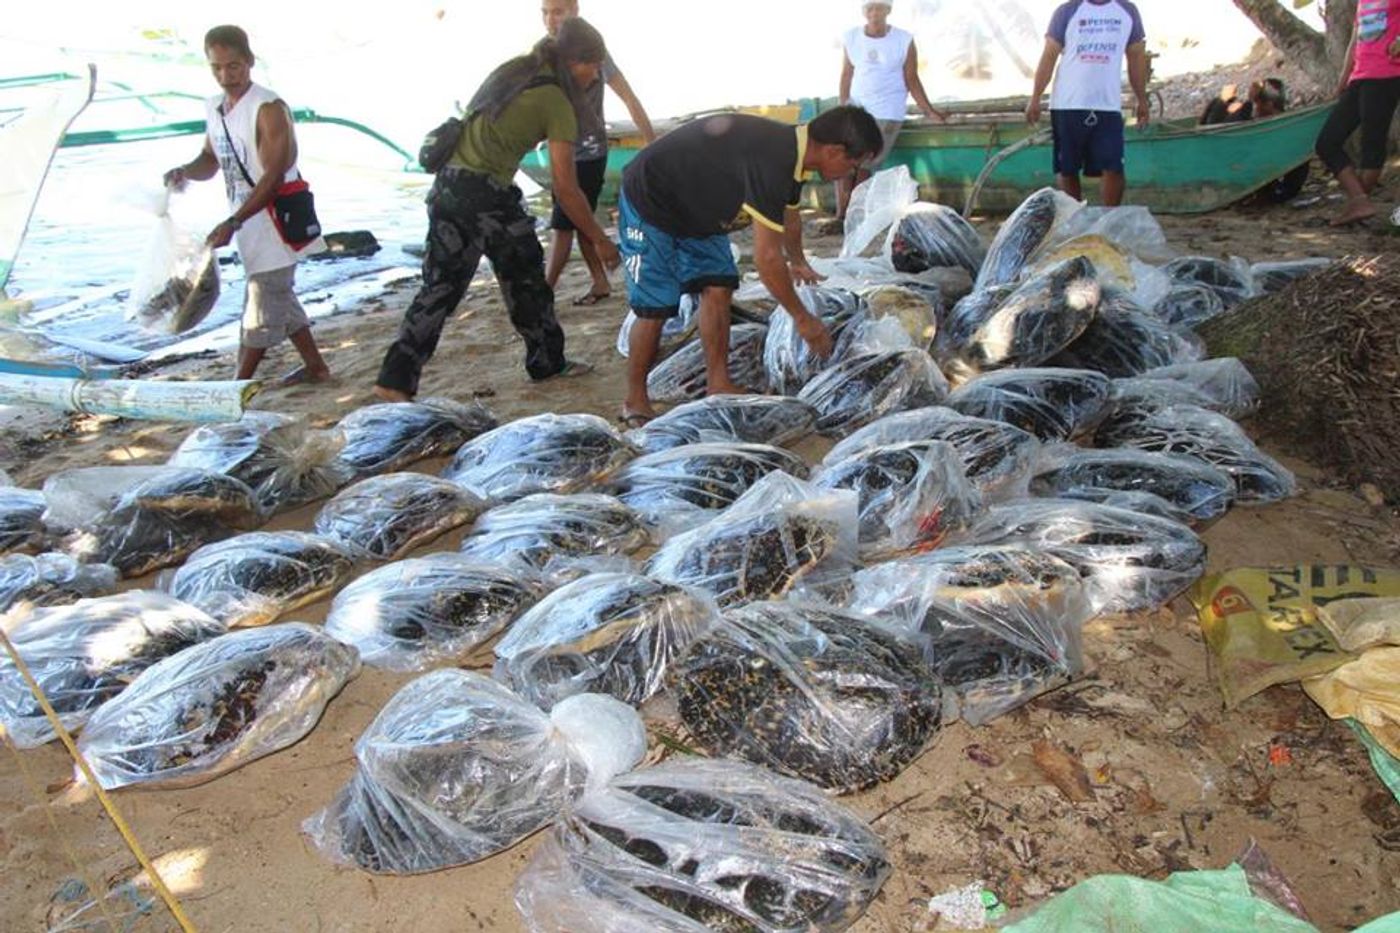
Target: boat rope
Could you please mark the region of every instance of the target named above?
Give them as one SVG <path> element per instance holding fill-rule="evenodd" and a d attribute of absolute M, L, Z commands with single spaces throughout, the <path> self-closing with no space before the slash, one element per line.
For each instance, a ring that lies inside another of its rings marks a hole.
<path fill-rule="evenodd" d="M 982 189 L 991 174 L 1003 161 L 1021 150 L 1046 142 L 1051 138 L 1052 129 L 1046 128 L 1037 131 L 1015 143 L 1002 149 L 988 160 L 980 172 L 969 194 L 961 213 L 964 218 L 970 216 Z"/>
<path fill-rule="evenodd" d="M 42 709 L 47 719 L 77 767 L 94 792 L 98 801 L 118 831 L 130 851 L 150 879 L 157 892 L 184 933 L 194 933 L 195 929 L 177 898 L 165 883 L 158 870 L 148 857 L 132 830 L 98 780 L 85 758 L 79 751 L 71 734 L 63 724 L 43 690 L 9 638 L 3 627 L 0 627 L 0 637 L 9 656 Z"/>

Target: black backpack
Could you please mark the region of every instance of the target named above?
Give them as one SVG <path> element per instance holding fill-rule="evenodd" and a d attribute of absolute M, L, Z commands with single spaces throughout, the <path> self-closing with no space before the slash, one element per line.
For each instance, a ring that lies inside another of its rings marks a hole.
<path fill-rule="evenodd" d="M 418 159 L 419 163 L 426 172 L 435 174 L 448 163 L 456 149 L 462 133 L 467 125 L 480 111 L 469 112 L 463 117 L 451 117 L 430 131 L 424 138 L 419 150 Z M 551 84 L 558 85 L 557 79 L 548 75 L 538 75 L 529 81 L 520 91 Z"/>

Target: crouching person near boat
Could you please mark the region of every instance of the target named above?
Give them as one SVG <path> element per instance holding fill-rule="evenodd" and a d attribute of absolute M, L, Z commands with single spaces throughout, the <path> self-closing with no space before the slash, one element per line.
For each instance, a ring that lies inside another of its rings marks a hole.
<path fill-rule="evenodd" d="M 619 251 L 594 218 L 576 177 L 574 155 L 584 90 L 598 81 L 607 52 L 601 35 L 583 19 L 573 18 L 561 24 L 556 37 L 543 39 L 526 55 L 510 60 L 491 73 L 470 102 L 461 134 L 449 163 L 439 171 L 428 196 L 429 228 L 423 265 L 423 282 L 382 362 L 374 393 L 387 401 L 407 401 L 416 394 L 422 369 L 434 352 L 447 315 L 461 302 L 483 255 L 489 258 L 513 326 L 526 343 L 525 369 L 535 381 L 587 373 L 590 365 L 564 357 L 565 337 L 556 317 L 553 293 L 545 278 L 543 251 L 521 193 L 512 181 L 521 158 L 543 140 L 548 142 L 554 196 L 582 236 L 589 238 L 607 269 L 617 268 Z"/>
<path fill-rule="evenodd" d="M 677 314 L 681 294 L 700 294 L 699 328 L 706 359 L 708 394 L 741 393 L 747 389 L 732 382 L 727 369 L 731 294 L 740 281 L 727 233 L 741 213 L 753 219 L 755 267 L 768 291 L 793 318 L 797 330 L 812 350 L 823 358 L 831 353 L 832 337 L 822 322 L 805 308 L 795 292 L 794 280 L 809 283 L 820 280 L 803 255 L 801 219 L 796 208 L 805 173 L 816 171 L 827 182 L 845 177 L 884 145 L 878 122 L 862 108 L 846 105 L 825 112 L 806 125 L 795 127 L 756 116 L 730 113 L 699 119 L 677 128 L 639 152 L 624 170 L 619 209 L 619 230 L 629 303 L 637 318 L 629 337 L 628 392 L 620 417 L 634 427 L 655 416 L 647 390 L 647 376 L 655 362 L 665 321 Z"/>
<path fill-rule="evenodd" d="M 232 213 L 208 234 L 206 244 L 216 249 L 235 241 L 245 274 L 245 293 L 236 378 L 251 379 L 268 349 L 289 338 L 301 357 L 304 365 L 281 380 L 285 383 L 325 381 L 331 375 L 311 333 L 310 322 L 293 289 L 297 262 L 303 256 L 326 248 L 320 237 L 294 247 L 283 240 L 268 211 L 284 181 L 298 180 L 296 138 L 291 111 L 278 95 L 252 81 L 251 70 L 256 62 L 245 30 L 235 25 L 220 25 L 206 32 L 204 48 L 213 76 L 224 92 L 206 101 L 206 131 L 203 149 L 194 160 L 165 172 L 165 185 L 180 188 L 189 180 L 205 181 L 222 172 Z"/>

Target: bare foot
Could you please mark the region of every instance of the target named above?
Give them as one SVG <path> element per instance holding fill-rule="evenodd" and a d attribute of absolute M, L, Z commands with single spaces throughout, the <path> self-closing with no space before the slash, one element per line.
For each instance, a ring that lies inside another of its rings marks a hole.
<path fill-rule="evenodd" d="M 395 403 L 406 403 L 412 401 L 412 396 L 403 391 L 376 385 L 372 388 L 372 394 L 381 401 Z"/>
<path fill-rule="evenodd" d="M 296 368 L 279 379 L 277 384 L 282 387 L 288 387 L 305 384 L 324 383 L 331 379 L 330 369 L 324 365 L 318 368 L 309 368 L 304 366 Z"/>
<path fill-rule="evenodd" d="M 620 415 L 620 420 L 625 420 L 638 417 L 650 420 L 656 418 L 658 414 L 647 397 L 639 400 L 630 398 L 623 403 Z"/>
<path fill-rule="evenodd" d="M 1348 199 L 1344 211 L 1330 222 L 1330 226 L 1343 226 L 1364 221 L 1376 215 L 1377 210 L 1368 197 Z"/>

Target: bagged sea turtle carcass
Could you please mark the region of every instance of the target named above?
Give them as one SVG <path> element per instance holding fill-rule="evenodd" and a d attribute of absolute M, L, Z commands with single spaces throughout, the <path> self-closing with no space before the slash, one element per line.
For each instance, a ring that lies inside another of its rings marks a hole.
<path fill-rule="evenodd" d="M 268 411 L 248 411 L 236 422 L 202 425 L 187 435 L 168 460 L 169 465 L 204 469 L 226 474 L 246 483 L 253 489 L 264 509 L 271 513 L 330 496 L 353 478 L 353 470 L 340 459 L 345 438 L 337 431 L 309 431 L 302 422 L 287 415 Z"/>
<path fill-rule="evenodd" d="M 0 487 L 0 552 L 36 552 L 42 549 L 47 537 L 47 531 L 43 518 L 47 505 L 45 495 L 42 491 L 7 485 Z"/>
<path fill-rule="evenodd" d="M 178 652 L 149 667 L 122 693 L 102 705 L 92 716 L 79 740 L 79 747 L 102 787 L 109 789 L 138 784 L 178 787 L 201 783 L 291 745 L 312 731 L 328 703 L 359 670 L 358 653 L 310 625 L 295 622 L 229 633 Z"/>
<path fill-rule="evenodd" d="M 56 552 L 46 552 L 36 555 L 10 554 L 0 558 L 0 612 L 4 612 L 21 603 L 37 606 L 56 606 L 70 604 L 80 599 L 109 594 L 116 588 L 117 576 L 115 568 L 102 564 L 82 564 L 68 555 Z"/>
<path fill-rule="evenodd" d="M 673 664 L 669 681 L 689 736 L 714 756 L 741 758 L 839 793 L 859 790 L 896 776 L 920 754 L 941 726 L 941 684 L 926 666 L 917 642 L 865 619 L 807 603 L 765 601 L 726 611 L 719 624 L 695 641 Z"/>
<path fill-rule="evenodd" d="M 314 528 L 317 533 L 330 538 L 356 557 L 377 560 L 394 560 L 449 530 L 471 522 L 486 506 L 474 493 L 451 481 L 418 473 L 402 472 L 370 477 L 356 482 L 331 499 L 316 516 Z"/>
<path fill-rule="evenodd" d="M 816 431 L 826 437 L 841 437 L 885 415 L 898 411 L 938 404 L 948 395 L 948 383 L 927 352 L 917 349 L 903 349 L 853 355 L 832 365 L 808 382 L 797 397 L 817 409 Z"/>
<path fill-rule="evenodd" d="M 565 582 L 604 562 L 625 563 L 628 556 L 650 542 L 650 534 L 638 513 L 613 496 L 594 493 L 563 495 L 540 493 L 489 510 L 481 515 L 461 544 L 461 554 L 480 560 L 522 565 L 549 578 L 553 582 Z"/>
<path fill-rule="evenodd" d="M 1143 372 L 1140 377 L 1147 380 L 1169 381 L 1190 387 L 1202 393 L 1213 401 L 1202 406 L 1222 413 L 1232 418 L 1244 417 L 1256 410 L 1260 401 L 1260 387 L 1245 365 L 1238 358 L 1222 357 L 1160 367 Z"/>
<path fill-rule="evenodd" d="M 947 441 L 957 450 L 966 476 L 986 500 L 1024 495 L 1026 483 L 1041 447 L 1040 440 L 1028 432 L 1003 422 L 968 416 L 945 407 L 932 406 L 888 415 L 866 426 L 836 444 L 823 459 L 823 466 L 829 466 L 876 446 L 919 441 Z"/>
<path fill-rule="evenodd" d="M 698 398 L 706 394 L 707 377 L 703 342 L 695 338 L 655 366 L 647 377 L 647 392 L 654 402 L 677 403 Z M 768 389 L 764 361 L 764 347 L 767 335 L 767 326 L 756 322 L 731 325 L 729 339 L 728 366 L 729 376 L 734 383 L 758 394 Z"/>
<path fill-rule="evenodd" d="M 1164 264 L 1161 269 L 1176 283 L 1200 285 L 1212 290 L 1221 300 L 1223 309 L 1227 311 L 1255 294 L 1253 281 L 1247 263 L 1240 259 L 1222 260 L 1211 257 L 1189 255 L 1175 258 Z"/>
<path fill-rule="evenodd" d="M 1250 277 L 1254 287 L 1254 294 L 1259 295 L 1271 294 L 1279 291 L 1296 281 L 1331 265 L 1334 260 L 1322 257 L 1315 257 L 1271 262 L 1256 262 L 1249 267 Z"/>
<path fill-rule="evenodd" d="M 1072 214 L 1058 231 L 1058 235 L 1065 240 L 1086 235 L 1096 235 L 1148 262 L 1161 263 L 1173 258 L 1174 252 L 1168 244 L 1164 230 L 1148 208 L 1137 205 L 1125 205 L 1114 207 L 1086 206 Z"/>
<path fill-rule="evenodd" d="M 979 271 L 987 248 L 980 234 L 953 208 L 937 203 L 917 202 L 905 208 L 889 233 L 885 251 L 895 269 L 901 272 L 919 273 L 935 267 L 959 266 L 975 277 Z"/>
<path fill-rule="evenodd" d="M 167 589 L 177 598 L 199 608 L 231 627 L 256 626 L 272 622 L 290 611 L 313 602 L 337 590 L 350 578 L 356 559 L 343 545 L 332 539 L 304 532 L 283 531 L 279 532 L 251 532 L 199 548 L 171 575 Z"/>
<path fill-rule="evenodd" d="M 770 316 L 763 349 L 763 361 L 767 388 L 782 395 L 794 395 L 827 364 L 828 360 L 817 357 L 797 330 L 792 317 L 785 309 L 777 307 Z M 846 330 L 865 310 L 865 301 L 849 291 L 818 286 L 798 286 L 797 293 L 804 306 L 821 320 L 831 335 L 835 345 L 839 343 Z"/>
<path fill-rule="evenodd" d="M 1120 411 L 1100 426 L 1095 436 L 1096 444 L 1103 447 L 1126 447 L 1188 456 L 1220 469 L 1234 479 L 1235 501 L 1241 504 L 1264 504 L 1288 498 L 1297 491 L 1296 479 L 1287 468 L 1260 450 L 1236 423 L 1219 413 L 1188 405 L 1174 405 L 1148 411 L 1138 410 Z"/>
<path fill-rule="evenodd" d="M 1081 630 L 1094 613 L 1088 590 L 1075 567 L 1047 553 L 1011 545 L 949 547 L 868 568 L 854 575 L 848 606 L 853 613 L 888 621 L 921 636 L 926 662 L 955 702 L 947 705 L 969 723 L 978 726 L 1064 683 L 1082 672 Z"/>
<path fill-rule="evenodd" d="M 727 442 L 743 442 L 783 446 L 799 440 L 812 432 L 817 416 L 815 409 L 805 402 L 782 396 L 748 395 L 716 395 L 685 403 L 667 411 L 640 428 L 627 432 L 627 439 L 645 452 L 652 453 L 682 445 L 706 441 Z"/>
<path fill-rule="evenodd" d="M 980 328 L 1015 291 L 1015 284 L 1006 284 L 975 290 L 959 299 L 947 313 L 935 338 L 935 354 L 940 361 L 960 362 L 963 354 Z"/>
<path fill-rule="evenodd" d="M 680 299 L 677 314 L 665 320 L 662 331 L 658 355 L 658 359 L 668 356 L 693 337 L 698 326 L 700 302 L 698 294 L 683 294 Z M 631 333 L 638 319 L 634 311 L 629 309 L 619 330 L 616 342 L 616 351 L 626 359 L 630 353 Z"/>
<path fill-rule="evenodd" d="M 326 618 L 325 632 L 357 649 L 365 665 L 399 671 L 419 671 L 441 662 L 454 662 L 507 627 L 539 598 L 542 587 L 534 576 L 521 573 L 519 567 L 448 552 L 394 562 L 378 568 L 353 581 L 337 595 Z"/>
<path fill-rule="evenodd" d="M 848 491 L 824 491 L 778 470 L 761 478 L 729 508 L 701 526 L 670 538 L 647 562 L 646 573 L 661 580 L 700 588 L 712 595 L 722 608 L 751 601 L 781 598 L 802 578 L 819 571 L 837 573 L 853 565 L 857 556 L 857 495 Z"/>
<path fill-rule="evenodd" d="M 799 479 L 808 478 L 808 468 L 803 458 L 785 449 L 761 444 L 726 442 L 689 444 L 640 457 L 623 466 L 610 482 L 610 487 L 622 502 L 633 509 L 664 538 L 703 523 L 731 505 L 763 476 L 779 470 Z"/>
<path fill-rule="evenodd" d="M 909 340 L 909 345 L 930 352 L 935 342 L 939 319 L 945 314 L 940 298 L 931 298 L 925 291 L 901 285 L 887 284 L 867 289 L 862 296 L 867 305 L 866 313 L 871 321 L 891 319 L 896 322 Z"/>
<path fill-rule="evenodd" d="M 1204 352 L 1199 342 L 1166 325 L 1156 316 L 1143 310 L 1125 293 L 1109 288 L 1105 292 L 1097 312 L 1082 334 L 1065 348 L 1047 361 L 1046 365 L 1098 371 L 1112 377 L 1134 376 L 1157 367 L 1200 360 Z"/>
<path fill-rule="evenodd" d="M 169 276 L 160 288 L 140 298 L 140 302 L 127 317 L 146 329 L 160 333 L 179 334 L 192 329 L 206 318 L 217 302 L 220 292 L 220 280 L 216 251 L 208 247 L 182 256 L 170 256 L 172 262 L 168 270 Z"/>
<path fill-rule="evenodd" d="M 1090 430 L 1103 415 L 1108 404 L 1109 380 L 1103 374 L 1087 370 L 1042 367 L 1004 370 L 983 374 L 965 383 L 949 395 L 946 406 L 963 414 L 1007 423 L 1020 428 L 1043 440 L 1066 440 Z"/>
<path fill-rule="evenodd" d="M 464 404 L 447 398 L 429 398 L 407 403 L 383 403 L 361 407 L 344 416 L 337 426 L 347 441 L 338 458 L 353 470 L 357 478 L 402 470 L 420 460 L 452 454 L 465 443 L 498 426 L 497 418 L 481 403 Z"/>
<path fill-rule="evenodd" d="M 632 573 L 596 573 L 581 578 L 555 591 L 519 619 L 496 647 L 495 676 L 529 701 L 547 710 L 567 697 L 586 692 L 605 694 L 637 707 L 661 690 L 672 660 L 717 621 L 719 615 L 712 598 L 697 590 Z"/>
<path fill-rule="evenodd" d="M 1100 301 L 1101 290 L 1091 263 L 1082 257 L 1075 257 L 1052 266 L 1021 284 L 978 327 L 961 351 L 961 358 L 976 371 L 1011 366 L 1031 366 L 1048 360 L 1078 339 L 1093 319 Z"/>
<path fill-rule="evenodd" d="M 1234 500 L 1235 486 L 1233 479 L 1221 470 L 1191 457 L 1140 450 L 1074 450 L 1071 454 L 1040 471 L 1031 481 L 1030 490 L 1034 495 L 1055 498 L 1080 498 L 1079 491 L 1089 488 L 1150 493 L 1164 499 L 1189 516 L 1192 525 L 1204 526 L 1223 516 Z"/>
<path fill-rule="evenodd" d="M 1015 500 L 992 507 L 957 543 L 981 545 L 1020 545 L 1051 554 L 1075 567 L 1087 583 L 1096 612 L 1132 612 L 1159 608 L 1201 576 L 1205 565 L 1206 547 L 1188 526 L 1139 512 L 1128 511 L 1084 501 L 1060 499 Z"/>
<path fill-rule="evenodd" d="M 934 548 L 951 532 L 968 525 L 982 508 L 981 496 L 965 474 L 960 455 L 952 444 L 937 439 L 873 446 L 824 466 L 813 480 L 816 488 L 853 490 L 858 496 L 859 555 L 866 562 L 881 560 L 910 551 Z"/>
<path fill-rule="evenodd" d="M 67 730 L 79 729 L 99 705 L 122 691 L 140 672 L 166 656 L 226 632 L 227 627 L 201 611 L 163 593 L 139 590 L 78 601 L 70 605 L 33 610 L 8 629 L 6 633 Z M 56 738 L 42 708 L 7 653 L 0 655 L 0 719 L 8 738 L 21 748 L 36 747 Z"/>
<path fill-rule="evenodd" d="M 331 861 L 379 874 L 405 875 L 433 871 L 476 861 L 506 849 L 555 820 L 589 788 L 596 788 L 638 764 L 647 746 L 643 724 L 633 708 L 609 697 L 586 694 L 563 700 L 547 715 L 489 677 L 456 669 L 444 669 L 425 674 L 401 688 L 355 743 L 356 773 L 328 807 L 309 818 L 302 827 L 315 846 Z"/>
<path fill-rule="evenodd" d="M 572 493 L 602 481 L 639 452 L 611 424 L 596 415 L 547 413 L 511 421 L 464 444 L 441 474 L 491 503 L 509 502 L 535 493 Z"/>
<path fill-rule="evenodd" d="M 1044 245 L 1056 242 L 1059 228 L 1083 205 L 1061 191 L 1046 187 L 1037 191 L 1025 199 L 1000 227 L 988 249 L 973 288 L 978 290 L 1015 282 L 1030 261 Z"/>
<path fill-rule="evenodd" d="M 157 468 L 146 478 L 123 490 L 109 510 L 90 519 L 83 529 L 66 539 L 64 551 L 83 562 L 111 564 L 126 578 L 136 577 L 156 569 L 176 564 L 201 546 L 260 526 L 267 515 L 253 490 L 246 483 L 226 474 L 201 469 L 169 466 Z M 100 473 L 93 473 L 93 478 L 100 481 Z"/>
<path fill-rule="evenodd" d="M 880 839 L 856 815 L 834 803 L 817 788 L 741 762 L 685 758 L 618 776 L 605 788 L 584 798 L 546 837 L 517 883 L 515 899 L 527 927 L 535 933 L 638 933 L 661 930 L 694 933 L 717 930 L 781 933 L 844 930 L 858 919 L 874 899 L 892 868 Z"/>
<path fill-rule="evenodd" d="M 1153 307 L 1153 312 L 1169 326 L 1181 330 L 1189 330 L 1224 313 L 1226 306 L 1220 294 L 1209 286 L 1193 282 L 1173 282 Z"/>

